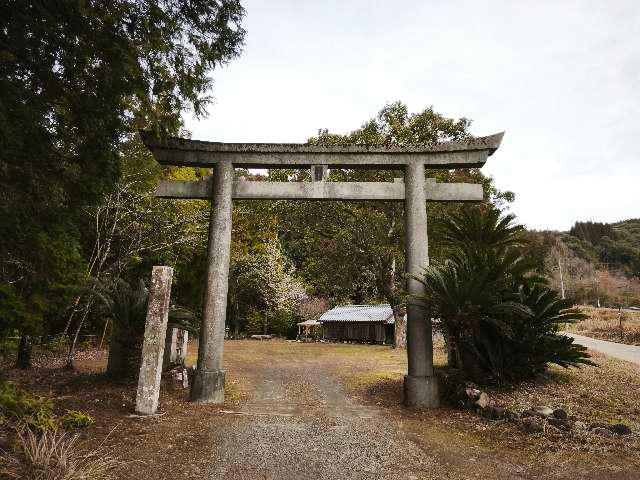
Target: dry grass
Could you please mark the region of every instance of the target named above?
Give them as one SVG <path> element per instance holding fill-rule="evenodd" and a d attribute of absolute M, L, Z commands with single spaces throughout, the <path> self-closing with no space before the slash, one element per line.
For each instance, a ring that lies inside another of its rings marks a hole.
<path fill-rule="evenodd" d="M 520 412 L 528 408 L 541 405 L 564 409 L 575 419 L 588 424 L 597 422 L 612 423 L 623 423 L 633 428 L 634 434 L 624 438 L 606 438 L 584 431 L 576 431 L 568 434 L 551 427 L 541 434 L 531 435 L 523 433 L 513 424 L 489 421 L 468 412 L 458 412 L 446 409 L 434 414 L 430 411 L 409 413 L 401 406 L 403 377 L 406 370 L 405 351 L 389 350 L 381 354 L 369 352 L 364 362 L 350 365 L 348 359 L 358 355 L 350 353 L 347 357 L 335 358 L 340 364 L 345 386 L 362 401 L 386 408 L 392 414 L 418 424 L 418 436 L 425 434 L 441 437 L 443 442 L 450 442 L 452 437 L 470 447 L 502 451 L 524 457 L 529 461 L 577 462 L 594 466 L 599 462 L 607 468 L 627 470 L 629 464 L 640 467 L 640 395 L 640 366 L 616 360 L 594 353 L 593 359 L 599 365 L 567 370 L 559 367 L 551 367 L 546 377 L 517 387 L 487 390 L 493 403 Z M 435 343 L 435 366 L 446 364 L 444 344 Z M 430 424 L 428 433 L 425 424 Z"/>
<path fill-rule="evenodd" d="M 398 422 L 415 442 L 454 464 L 461 462 L 456 456 L 462 451 L 478 460 L 479 472 L 495 461 L 521 466 L 538 478 L 640 478 L 634 474 L 640 467 L 640 396 L 640 367 L 594 353 L 594 361 L 599 365 L 567 370 L 553 366 L 546 377 L 514 388 L 492 389 L 489 393 L 493 403 L 519 411 L 538 405 L 565 408 L 569 414 L 588 425 L 593 422 L 622 423 L 629 425 L 635 433 L 626 437 L 606 438 L 584 431 L 566 433 L 549 426 L 544 433 L 532 435 L 522 432 L 513 423 L 489 421 L 471 412 L 444 408 L 437 411 L 408 410 L 401 405 L 403 378 L 407 367 L 406 350 L 395 350 L 384 346 L 318 343 L 314 344 L 300 344 L 281 342 L 229 342 L 225 347 L 226 360 L 230 363 L 229 373 L 235 378 L 259 364 L 273 364 L 277 368 L 297 362 L 308 363 L 339 377 L 345 390 L 359 403 L 375 405 L 382 410 L 384 417 Z M 442 341 L 434 343 L 435 365 L 439 368 L 446 366 L 446 352 Z"/>
<path fill-rule="evenodd" d="M 95 449 L 87 449 L 80 445 L 77 434 L 72 436 L 58 431 L 47 432 L 37 435 L 28 430 L 17 435 L 15 452 L 1 452 L 0 457 L 0 474 L 2 478 L 13 479 L 48 480 L 110 480 L 116 478 L 115 472 L 121 465 L 102 445 Z"/>
<path fill-rule="evenodd" d="M 640 312 L 622 311 L 622 328 L 618 309 L 600 308 L 598 309 L 593 307 L 584 306 L 580 307 L 581 311 L 590 317 L 575 324 L 568 325 L 568 331 L 579 334 L 595 338 L 611 341 L 633 345 L 640 345 Z"/>
<path fill-rule="evenodd" d="M 38 360 L 36 368 L 28 371 L 6 368 L 7 379 L 35 394 L 44 396 L 54 401 L 56 413 L 62 415 L 67 410 L 82 410 L 94 417 L 95 423 L 81 432 L 82 447 L 88 449 L 103 446 L 122 462 L 112 477 L 120 480 L 146 478 L 161 479 L 168 478 L 168 472 L 175 474 L 175 478 L 206 478 L 206 463 L 202 460 L 209 458 L 214 450 L 211 438 L 211 427 L 217 421 L 219 406 L 189 403 L 189 391 L 178 387 L 168 378 L 163 380 L 159 411 L 161 415 L 148 418 L 130 417 L 134 413 L 137 384 L 129 381 L 115 382 L 103 376 L 107 361 L 106 351 L 94 351 L 79 358 L 77 364 L 79 370 L 71 371 L 59 368 L 64 362 L 54 362 L 51 368 L 47 362 Z M 232 407 L 238 401 L 236 375 L 228 375 L 231 386 L 225 408 Z M 4 431 L 0 428 L 0 443 L 4 438 Z"/>
<path fill-rule="evenodd" d="M 406 351 L 371 345 L 290 343 L 282 341 L 227 341 L 225 345 L 225 363 L 227 370 L 227 408 L 245 402 L 255 394 L 256 382 L 269 370 L 277 381 L 303 388 L 302 378 L 292 382 L 288 375 L 319 369 L 346 391 L 356 403 L 377 405 L 381 414 L 376 421 L 399 426 L 411 440 L 451 466 L 469 472 L 491 472 L 492 465 L 506 465 L 514 472 L 527 472 L 522 475 L 502 476 L 487 473 L 484 478 L 598 479 L 602 478 L 635 479 L 640 468 L 640 396 L 640 367 L 596 355 L 594 359 L 599 366 L 568 370 L 552 368 L 547 378 L 515 389 L 491 390 L 489 394 L 495 403 L 518 410 L 537 405 L 562 407 L 579 420 L 586 422 L 622 422 L 632 427 L 635 435 L 619 438 L 603 438 L 586 432 L 564 433 L 551 428 L 541 434 L 527 435 L 509 423 L 488 421 L 472 413 L 444 408 L 436 411 L 408 410 L 401 406 L 403 376 L 406 372 Z M 148 419 L 131 419 L 136 385 L 113 385 L 94 375 L 37 369 L 20 380 L 43 394 L 55 395 L 60 408 L 88 410 L 97 422 L 85 432 L 96 447 L 116 423 L 118 428 L 106 443 L 128 464 L 115 478 L 175 478 L 193 478 L 208 475 L 207 461 L 219 447 L 212 442 L 213 434 L 229 418 L 217 413 L 221 407 L 187 403 L 188 391 L 164 389 L 161 399 L 161 409 L 166 415 Z M 443 342 L 435 342 L 435 364 L 444 367 L 446 360 Z M 85 362 L 92 372 L 104 369 L 104 358 Z M 469 457 L 477 464 L 470 467 Z"/>

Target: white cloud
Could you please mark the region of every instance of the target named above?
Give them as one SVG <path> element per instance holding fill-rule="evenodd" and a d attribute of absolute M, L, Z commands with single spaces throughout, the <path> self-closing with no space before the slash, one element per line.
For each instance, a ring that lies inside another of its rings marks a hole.
<path fill-rule="evenodd" d="M 491 158 L 484 171 L 494 176 L 498 186 L 516 192 L 514 211 L 529 227 L 568 229 L 575 220 L 611 221 L 640 216 L 640 145 L 637 138 L 640 121 L 640 41 L 635 30 L 640 23 L 640 3 L 636 1 L 513 1 L 387 2 L 353 1 L 313 2 L 245 1 L 248 14 L 244 25 L 248 32 L 245 54 L 215 74 L 214 102 L 208 119 L 186 123 L 195 138 L 222 141 L 303 142 L 321 127 L 340 132 L 351 131 L 376 113 L 388 101 L 403 100 L 414 112 L 432 104 L 439 111 L 453 117 L 465 116 L 474 120 L 472 131 L 479 136 L 503 130 L 507 132 L 502 148 Z"/>

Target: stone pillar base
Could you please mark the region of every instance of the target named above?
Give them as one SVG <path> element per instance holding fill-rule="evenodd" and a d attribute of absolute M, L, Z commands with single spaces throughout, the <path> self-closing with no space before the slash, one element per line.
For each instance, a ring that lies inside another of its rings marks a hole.
<path fill-rule="evenodd" d="M 198 368 L 194 376 L 191 392 L 191 400 L 200 403 L 209 403 L 220 404 L 224 403 L 225 370 L 207 371 Z"/>
<path fill-rule="evenodd" d="M 440 406 L 439 385 L 438 377 L 434 376 L 414 376 L 406 375 L 404 378 L 404 402 L 405 406 L 410 407 L 437 408 Z"/>

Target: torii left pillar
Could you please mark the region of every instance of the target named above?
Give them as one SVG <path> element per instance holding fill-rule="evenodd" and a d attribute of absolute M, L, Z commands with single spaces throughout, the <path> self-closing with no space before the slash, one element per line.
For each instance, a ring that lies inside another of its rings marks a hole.
<path fill-rule="evenodd" d="M 191 399 L 196 402 L 209 403 L 224 403 L 225 370 L 223 368 L 223 355 L 230 255 L 230 247 L 232 227 L 232 199 L 234 168 L 232 162 L 219 162 L 213 168 L 213 182 L 209 232 L 207 278 L 198 354 L 198 363 L 191 391 Z"/>
<path fill-rule="evenodd" d="M 404 378 L 404 403 L 408 406 L 435 408 L 439 406 L 439 387 L 438 380 L 433 371 L 433 356 L 432 325 L 425 309 L 424 301 L 419 298 L 425 293 L 424 285 L 416 279 L 429 264 L 427 228 L 427 217 L 425 187 L 425 168 L 422 162 L 414 161 L 408 163 L 405 170 L 405 221 L 407 288 L 409 295 L 407 306 L 407 339 L 408 373 Z"/>

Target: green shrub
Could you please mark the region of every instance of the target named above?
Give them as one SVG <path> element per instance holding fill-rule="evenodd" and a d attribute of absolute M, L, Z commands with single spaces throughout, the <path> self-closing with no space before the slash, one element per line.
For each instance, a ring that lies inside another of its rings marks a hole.
<path fill-rule="evenodd" d="M 0 413 L 4 419 L 4 423 L 8 423 L 18 430 L 22 430 L 26 428 L 40 432 L 55 429 L 57 426 L 57 420 L 53 410 L 53 403 L 49 400 L 42 397 L 34 396 L 15 386 L 12 382 L 4 381 L 0 381 Z"/>
<path fill-rule="evenodd" d="M 285 310 L 276 310 L 270 319 L 270 332 L 279 336 L 291 339 L 295 339 L 297 334 L 297 322 L 300 321 L 292 312 Z"/>
<path fill-rule="evenodd" d="M 61 418 L 62 425 L 66 428 L 84 428 L 89 426 L 94 423 L 94 419 L 88 414 L 81 411 L 75 410 L 67 410 L 66 414 Z"/>
<path fill-rule="evenodd" d="M 251 307 L 248 312 L 246 319 L 247 323 L 246 325 L 246 329 L 249 334 L 261 334 L 265 333 L 265 323 L 266 321 L 264 315 L 260 313 L 257 309 Z"/>
<path fill-rule="evenodd" d="M 514 217 L 510 215 L 502 216 L 498 210 L 475 209 L 463 211 L 444 220 L 442 226 L 444 242 L 448 249 L 448 259 L 442 263 L 435 263 L 426 269 L 421 280 L 425 286 L 426 293 L 422 298 L 432 318 L 438 318 L 447 343 L 449 366 L 461 369 L 467 377 L 477 383 L 512 383 L 534 377 L 544 372 L 551 363 L 567 368 L 592 363 L 585 348 L 574 343 L 573 339 L 559 334 L 560 325 L 577 321 L 585 316 L 571 308 L 572 304 L 546 285 L 545 280 L 535 275 L 535 264 L 524 251 L 523 227 L 513 223 Z"/>

